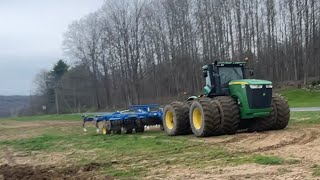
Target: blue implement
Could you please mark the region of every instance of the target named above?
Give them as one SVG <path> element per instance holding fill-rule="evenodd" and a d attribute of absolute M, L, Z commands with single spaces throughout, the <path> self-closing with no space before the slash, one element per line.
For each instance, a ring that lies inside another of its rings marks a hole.
<path fill-rule="evenodd" d="M 149 105 L 133 105 L 129 107 L 129 109 L 122 111 L 117 111 L 110 114 L 98 115 L 94 117 L 83 116 L 84 125 L 86 121 L 96 121 L 97 133 L 99 128 L 98 122 L 105 122 L 102 129 L 102 134 L 108 134 L 112 132 L 115 134 L 121 134 L 121 130 L 128 134 L 132 133 L 133 129 L 137 132 L 144 132 L 144 126 L 151 126 L 160 125 L 162 130 L 162 109 L 156 104 L 151 104 Z"/>

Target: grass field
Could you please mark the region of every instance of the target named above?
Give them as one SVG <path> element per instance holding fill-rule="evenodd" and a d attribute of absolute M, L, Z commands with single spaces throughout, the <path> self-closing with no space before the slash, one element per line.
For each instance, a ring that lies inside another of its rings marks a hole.
<path fill-rule="evenodd" d="M 226 165 L 231 164 L 236 165 L 251 162 L 255 162 L 257 157 L 257 163 L 263 163 L 262 157 L 253 155 L 246 154 L 239 152 L 230 152 L 221 146 L 210 148 L 203 152 L 200 151 L 209 147 L 204 141 L 194 141 L 194 136 L 169 137 L 161 131 L 150 131 L 142 134 L 122 135 L 111 135 L 105 136 L 95 133 L 94 128 L 89 128 L 89 133 L 83 133 L 80 128 L 66 127 L 57 128 L 46 128 L 45 132 L 35 137 L 24 139 L 20 139 L 5 141 L 0 141 L 0 146 L 9 146 L 19 151 L 38 151 L 49 154 L 55 152 L 61 153 L 72 152 L 68 158 L 72 159 L 74 164 L 86 164 L 93 161 L 96 163 L 106 163 L 109 165 L 101 169 L 102 172 L 112 176 L 125 178 L 134 176 L 139 177 L 143 177 L 147 175 L 148 169 L 152 167 L 173 166 L 178 164 L 187 167 L 191 166 L 198 168 L 208 165 Z M 85 157 L 86 151 L 88 153 Z M 81 150 L 79 153 L 77 150 Z"/>
<path fill-rule="evenodd" d="M 303 89 L 283 89 L 279 91 L 279 93 L 286 97 L 289 103 L 290 107 L 320 107 L 320 92 L 313 92 L 307 91 Z M 12 117 L 8 119 L 12 120 L 23 121 L 46 120 L 72 120 L 77 121 L 82 118 L 80 118 L 80 114 L 66 114 L 62 115 L 45 115 L 35 116 L 27 117 L 29 116 L 21 117 Z"/>
<path fill-rule="evenodd" d="M 320 107 L 320 92 L 311 91 L 307 91 L 304 89 L 283 89 L 279 92 L 284 96 L 285 96 L 289 103 L 290 107 Z"/>
<path fill-rule="evenodd" d="M 291 112 L 291 120 L 289 122 L 290 125 L 305 125 L 320 124 L 320 112 Z"/>
<path fill-rule="evenodd" d="M 120 135 L 107 135 L 96 134 L 93 123 L 88 129 L 88 133 L 84 133 L 81 128 L 81 121 L 79 115 L 61 116 L 52 116 L 38 117 L 20 118 L 13 120 L 0 120 L 0 151 L 0 164 L 11 162 L 15 164 L 19 163 L 30 163 L 34 166 L 46 167 L 46 163 L 53 164 L 55 169 L 60 169 L 69 166 L 86 166 L 91 163 L 99 166 L 86 176 L 109 177 L 120 179 L 151 179 L 155 178 L 182 179 L 194 177 L 199 179 L 209 177 L 217 171 L 221 174 L 221 178 L 231 178 L 228 169 L 246 167 L 265 168 L 269 168 L 277 173 L 284 174 L 291 178 L 289 168 L 304 166 L 305 161 L 309 161 L 291 153 L 287 155 L 275 151 L 282 146 L 295 145 L 304 141 L 302 138 L 313 139 L 313 135 L 301 128 L 310 128 L 320 124 L 320 112 L 293 112 L 289 128 L 286 130 L 255 134 L 241 133 L 237 135 L 206 138 L 195 138 L 193 135 L 170 137 L 156 128 L 149 130 L 142 134 Z M 310 173 L 310 177 L 318 177 L 319 169 L 315 162 L 314 168 L 307 168 Z M 297 142 L 297 135 L 302 132 L 306 134 L 301 134 L 301 141 Z M 248 172 L 247 178 L 254 178 L 257 176 Z M 274 135 L 278 135 L 280 139 L 276 141 Z M 315 131 L 316 135 L 320 133 L 320 131 Z M 21 159 L 20 153 L 24 154 Z"/>
<path fill-rule="evenodd" d="M 47 177 L 66 178 L 71 177 L 85 179 L 91 177 L 103 179 L 192 179 L 266 179 L 274 177 L 306 179 L 320 177 L 320 155 L 318 151 L 320 147 L 320 112 L 291 112 L 291 119 L 288 126 L 285 130 L 256 133 L 244 133 L 206 138 L 197 138 L 191 135 L 172 137 L 168 136 L 157 127 L 154 127 L 142 134 L 102 135 L 95 132 L 94 124 L 90 124 L 86 133 L 81 130 L 81 115 L 53 115 L 0 119 L 0 176 L 9 177 L 13 176 L 20 179 L 27 175 L 32 179 L 38 176 Z M 320 107 L 320 94 L 312 92 L 306 92 L 300 89 L 288 89 L 280 91 L 289 101 L 290 107 Z"/>
<path fill-rule="evenodd" d="M 53 114 L 55 115 L 47 115 L 31 116 L 15 117 L 5 118 L 1 118 L 3 119 L 19 121 L 29 121 L 46 120 L 52 120 L 57 121 L 61 120 L 65 121 L 68 120 L 68 121 L 72 120 L 79 121 L 77 120 L 81 119 L 81 115 L 77 114 L 67 114 L 59 115 Z"/>

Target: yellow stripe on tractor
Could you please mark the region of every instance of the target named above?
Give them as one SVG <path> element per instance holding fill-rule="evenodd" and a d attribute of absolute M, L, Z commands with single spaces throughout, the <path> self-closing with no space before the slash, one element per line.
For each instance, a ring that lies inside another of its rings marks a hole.
<path fill-rule="evenodd" d="M 249 83 L 246 82 L 230 82 L 229 85 L 245 85 Z"/>

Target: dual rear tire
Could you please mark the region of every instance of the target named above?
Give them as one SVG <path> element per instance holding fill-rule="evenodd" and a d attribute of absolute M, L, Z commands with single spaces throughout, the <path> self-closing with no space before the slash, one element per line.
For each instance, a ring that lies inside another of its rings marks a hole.
<path fill-rule="evenodd" d="M 175 101 L 177 102 L 173 102 L 165 107 L 163 113 L 163 127 L 166 133 L 171 136 L 178 135 L 184 135 L 189 133 L 190 132 L 189 113 L 188 115 L 189 109 L 188 104 Z"/>
<path fill-rule="evenodd" d="M 221 96 L 212 99 L 204 97 L 199 99 L 198 101 L 194 101 L 191 106 L 189 114 L 190 120 L 190 124 L 193 134 L 199 137 L 203 137 L 215 135 L 230 134 L 235 134 L 238 129 L 240 121 L 239 111 L 238 106 L 236 102 L 232 97 L 225 96 Z"/>
<path fill-rule="evenodd" d="M 238 128 L 240 121 L 239 111 L 238 106 L 235 100 L 231 97 L 226 96 L 222 96 L 211 99 L 212 98 L 203 97 L 195 100 L 191 103 L 174 102 L 164 108 L 164 115 L 163 119 L 164 129 L 168 135 L 175 135 L 190 134 L 191 132 L 195 135 L 199 137 L 203 137 L 215 135 L 230 134 L 235 134 Z"/>

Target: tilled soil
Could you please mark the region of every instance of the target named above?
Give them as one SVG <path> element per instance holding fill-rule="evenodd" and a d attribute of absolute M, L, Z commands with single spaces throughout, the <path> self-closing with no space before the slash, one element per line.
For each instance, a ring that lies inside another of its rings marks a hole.
<path fill-rule="evenodd" d="M 274 179 L 280 180 L 287 179 L 313 179 L 320 180 L 320 177 L 312 176 L 312 167 L 320 164 L 320 125 L 315 125 L 312 127 L 300 127 L 296 126 L 287 128 L 283 130 L 254 133 L 240 133 L 231 136 L 211 137 L 203 139 L 207 142 L 213 145 L 211 146 L 220 145 L 232 151 L 254 154 L 272 155 L 281 157 L 288 160 L 293 159 L 299 162 L 297 163 L 285 163 L 281 165 L 270 165 L 246 164 L 235 166 L 230 166 L 220 167 L 210 166 L 200 170 L 191 168 L 183 169 L 180 167 L 174 167 L 166 171 L 170 172 L 166 178 L 171 179 L 227 179 L 231 180 L 252 179 L 261 179 L 265 180 Z M 160 169 L 154 172 L 155 175 L 150 176 L 150 179 L 154 179 L 160 171 L 164 171 L 164 169 Z"/>
<path fill-rule="evenodd" d="M 19 179 L 23 180 L 32 179 L 38 180 L 36 179 L 114 179 L 105 175 L 104 177 L 94 175 L 94 172 L 104 166 L 106 164 L 90 163 L 92 164 L 87 164 L 83 166 L 58 167 L 51 166 L 51 167 L 36 166 L 24 165 L 10 165 L 6 164 L 0 166 L 0 179 L 15 180 Z"/>

